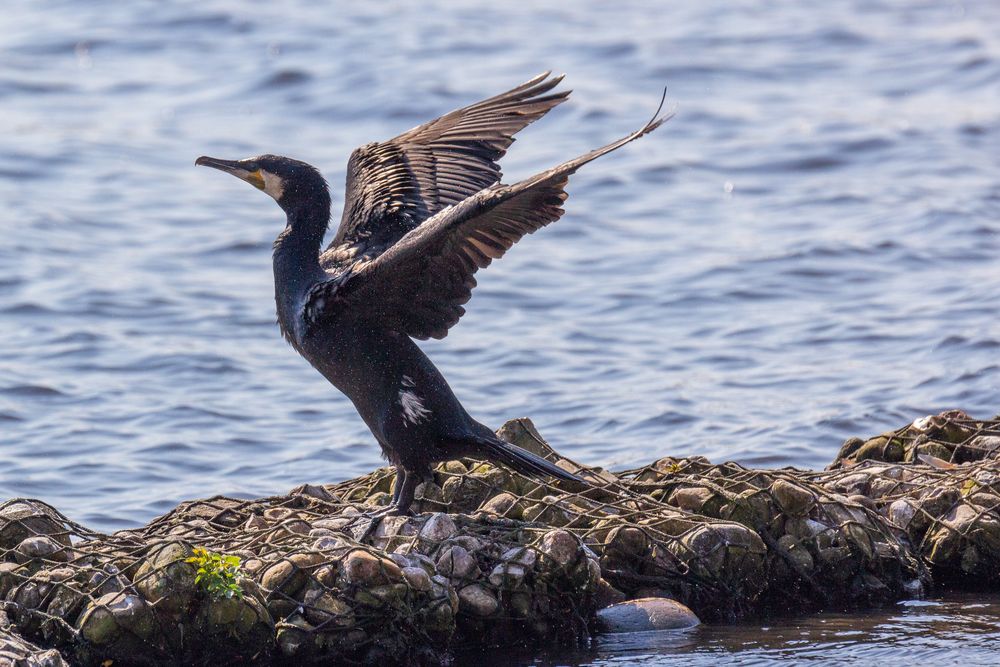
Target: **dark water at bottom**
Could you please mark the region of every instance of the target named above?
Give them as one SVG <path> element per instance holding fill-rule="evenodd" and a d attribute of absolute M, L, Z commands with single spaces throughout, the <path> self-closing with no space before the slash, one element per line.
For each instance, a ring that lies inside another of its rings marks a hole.
<path fill-rule="evenodd" d="M 847 613 L 829 612 L 799 617 L 774 618 L 766 624 L 747 623 L 724 626 L 702 626 L 689 630 L 601 635 L 586 648 L 538 655 L 536 651 L 511 651 L 508 647 L 487 652 L 467 652 L 456 655 L 456 667 L 512 667 L 516 665 L 535 665 L 546 667 L 586 665 L 603 666 L 633 665 L 697 667 L 711 665 L 786 665 L 805 664 L 819 666 L 854 665 L 1000 665 L 1000 594 L 965 594 L 906 601 L 881 609 Z"/>

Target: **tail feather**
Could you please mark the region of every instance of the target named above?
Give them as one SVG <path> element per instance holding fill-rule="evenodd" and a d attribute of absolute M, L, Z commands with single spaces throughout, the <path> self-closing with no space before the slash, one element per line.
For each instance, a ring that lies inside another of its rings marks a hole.
<path fill-rule="evenodd" d="M 576 482 L 586 484 L 581 478 L 530 452 L 522 448 L 497 438 L 480 441 L 486 451 L 487 456 L 507 465 L 522 474 L 548 476 L 554 477 L 560 480 Z"/>

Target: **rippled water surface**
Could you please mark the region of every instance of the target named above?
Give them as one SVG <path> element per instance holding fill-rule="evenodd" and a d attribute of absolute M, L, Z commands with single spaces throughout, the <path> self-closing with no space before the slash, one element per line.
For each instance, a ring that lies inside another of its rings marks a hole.
<path fill-rule="evenodd" d="M 1000 652 L 1000 597 L 977 595 L 952 595 L 942 598 L 903 602 L 885 609 L 848 614 L 830 612 L 801 618 L 774 619 L 766 625 L 701 626 L 687 631 L 629 633 L 600 636 L 586 649 L 539 656 L 526 653 L 460 654 L 456 664 L 483 667 L 510 667 L 514 665 L 614 667 L 620 665 L 661 665 L 673 667 L 699 667 L 723 665 L 761 666 L 807 664 L 811 666 L 878 665 L 885 667 L 913 667 L 917 665 L 957 665 L 996 666 Z"/>
<path fill-rule="evenodd" d="M 1000 411 L 1000 4 L 993 2 L 642 2 L 438 3 L 192 2 L 15 2 L 5 4 L 0 33 L 0 196 L 3 202 L 0 270 L 0 496 L 38 496 L 95 529 L 135 526 L 186 498 L 217 494 L 255 496 L 354 476 L 380 463 L 377 446 L 348 402 L 281 341 L 274 323 L 269 244 L 284 222 L 274 202 L 231 178 L 192 165 L 195 156 L 284 153 L 319 165 L 330 180 L 339 209 L 347 155 L 357 145 L 391 136 L 455 107 L 497 93 L 547 68 L 567 72 L 572 100 L 522 133 L 504 163 L 508 178 L 520 178 L 617 137 L 645 122 L 665 85 L 678 116 L 658 132 L 589 166 L 572 181 L 564 220 L 527 239 L 482 275 L 468 314 L 446 340 L 425 345 L 469 410 L 487 424 L 529 414 L 552 443 L 580 461 L 621 468 L 667 454 L 699 454 L 756 465 L 822 466 L 847 436 L 870 434 L 952 406 L 986 417 Z"/>

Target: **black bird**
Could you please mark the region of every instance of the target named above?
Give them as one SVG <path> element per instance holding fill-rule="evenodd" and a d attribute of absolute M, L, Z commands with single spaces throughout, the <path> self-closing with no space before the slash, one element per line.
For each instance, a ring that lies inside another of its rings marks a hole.
<path fill-rule="evenodd" d="M 407 513 L 418 481 L 431 475 L 431 464 L 469 455 L 507 464 L 519 472 L 582 481 L 546 460 L 500 439 L 466 412 L 438 370 L 412 339 L 442 338 L 460 318 L 476 284 L 474 273 L 501 256 L 522 237 L 560 218 L 568 176 L 585 164 L 657 128 L 668 117 L 656 114 L 647 124 L 627 137 L 512 185 L 501 184 L 498 161 L 514 140 L 513 135 L 565 100 L 570 92 L 550 92 L 562 79 L 545 73 L 507 92 L 450 113 L 383 143 L 370 143 L 354 151 L 349 160 L 344 208 L 340 226 L 328 248 L 320 250 L 329 222 L 331 200 L 326 182 L 314 166 L 286 157 L 268 155 L 233 161 L 200 156 L 196 162 L 237 176 L 272 196 L 287 215 L 287 225 L 274 242 L 273 263 L 278 323 L 287 342 L 351 400 L 397 471 L 393 502 L 386 514 Z"/>

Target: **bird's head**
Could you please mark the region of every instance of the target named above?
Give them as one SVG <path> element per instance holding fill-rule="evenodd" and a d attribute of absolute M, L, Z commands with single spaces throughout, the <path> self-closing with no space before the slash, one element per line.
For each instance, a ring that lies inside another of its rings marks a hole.
<path fill-rule="evenodd" d="M 198 158 L 194 164 L 214 168 L 236 176 L 268 194 L 289 214 L 299 209 L 316 206 L 324 201 L 329 207 L 329 196 L 326 182 L 316 168 L 304 162 L 287 157 L 272 155 L 261 156 L 239 160 L 227 160 L 203 156 Z"/>

